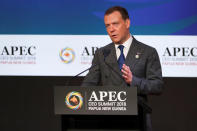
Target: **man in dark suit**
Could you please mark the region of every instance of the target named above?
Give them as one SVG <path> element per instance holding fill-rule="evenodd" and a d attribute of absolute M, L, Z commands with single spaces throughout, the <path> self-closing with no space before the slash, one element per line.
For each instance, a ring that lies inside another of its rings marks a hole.
<path fill-rule="evenodd" d="M 112 41 L 113 42 L 97 50 L 95 54 L 94 58 L 91 65 L 97 65 L 89 71 L 83 82 L 83 86 L 99 85 L 106 86 L 118 86 L 124 87 L 137 88 L 139 98 L 147 101 L 147 94 L 157 94 L 161 93 L 163 87 L 162 74 L 160 62 L 157 52 L 154 48 L 144 44 L 138 41 L 131 35 L 129 30 L 130 26 L 130 21 L 128 13 L 126 9 L 118 6 L 110 8 L 105 12 L 104 21 L 106 28 L 108 34 Z M 147 130 L 151 130 L 151 126 L 149 118 L 148 119 L 149 115 L 147 115 Z"/>

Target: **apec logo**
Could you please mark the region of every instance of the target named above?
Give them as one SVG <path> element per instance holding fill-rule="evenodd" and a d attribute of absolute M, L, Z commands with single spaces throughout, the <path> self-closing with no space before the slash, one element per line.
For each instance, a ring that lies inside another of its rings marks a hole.
<path fill-rule="evenodd" d="M 98 48 L 99 47 L 86 47 L 86 46 L 82 49 L 81 58 L 80 56 L 81 60 L 81 62 L 80 60 L 81 64 L 86 65 L 91 65 L 93 57 L 94 56 L 96 51 Z"/>
<path fill-rule="evenodd" d="M 197 47 L 173 47 L 171 48 L 167 47 L 164 52 L 163 55 L 164 56 L 172 56 L 177 57 L 175 56 L 184 57 L 189 57 L 189 56 L 193 57 L 197 57 Z"/>
<path fill-rule="evenodd" d="M 17 56 L 15 55 L 22 56 L 35 56 L 36 54 L 36 47 L 34 46 L 5 46 L 2 48 L 0 48 L 0 55 L 5 56 Z"/>
<path fill-rule="evenodd" d="M 69 108 L 73 110 L 77 110 L 81 108 L 83 104 L 83 98 L 81 94 L 81 93 L 73 91 L 73 92 L 68 93 L 65 99 L 65 103 L 67 106 Z"/>
<path fill-rule="evenodd" d="M 84 47 L 83 51 L 81 55 L 82 56 L 94 56 L 95 53 L 98 48 L 99 47 L 91 47 L 87 48 L 89 47 Z"/>
<path fill-rule="evenodd" d="M 22 65 L 32 65 L 36 64 L 36 53 L 37 49 L 36 46 L 30 45 L 32 46 L 28 46 L 22 45 L 20 46 L 4 46 L 0 47 L 0 64 L 16 65 L 16 64 L 20 65 L 24 64 Z"/>
<path fill-rule="evenodd" d="M 63 62 L 67 64 L 73 62 L 75 58 L 75 53 L 73 49 L 68 47 L 65 48 L 61 50 L 59 56 L 60 54 L 60 58 L 62 61 Z"/>
<path fill-rule="evenodd" d="M 115 91 L 107 91 L 109 92 L 105 91 L 100 91 L 97 93 L 94 91 L 93 91 L 89 99 L 89 101 L 95 101 L 93 102 L 104 101 L 110 101 L 108 102 L 115 101 L 126 101 L 126 92 L 124 91 L 117 92 Z M 104 100 L 105 99 L 107 100 Z"/>

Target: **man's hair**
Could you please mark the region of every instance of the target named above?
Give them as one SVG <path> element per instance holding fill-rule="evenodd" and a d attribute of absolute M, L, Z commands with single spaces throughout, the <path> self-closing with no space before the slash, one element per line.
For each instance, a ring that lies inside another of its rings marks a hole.
<path fill-rule="evenodd" d="M 106 10 L 105 15 L 108 15 L 116 11 L 118 11 L 121 15 L 124 20 L 129 19 L 129 15 L 127 10 L 125 8 L 118 6 L 114 6 Z"/>

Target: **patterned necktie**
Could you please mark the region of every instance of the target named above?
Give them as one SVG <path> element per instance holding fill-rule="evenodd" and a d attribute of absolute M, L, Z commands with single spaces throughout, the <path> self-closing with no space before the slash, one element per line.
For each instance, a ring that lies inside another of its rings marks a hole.
<path fill-rule="evenodd" d="M 120 50 L 120 55 L 118 59 L 118 62 L 120 70 L 122 69 L 122 65 L 123 65 L 125 61 L 125 57 L 123 52 L 124 46 L 123 45 L 119 45 L 118 47 Z"/>

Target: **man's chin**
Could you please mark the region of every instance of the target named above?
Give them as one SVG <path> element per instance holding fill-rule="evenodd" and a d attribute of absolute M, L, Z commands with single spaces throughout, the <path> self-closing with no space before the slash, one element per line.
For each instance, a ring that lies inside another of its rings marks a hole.
<path fill-rule="evenodd" d="M 113 42 L 113 43 L 118 44 L 119 42 L 119 40 L 111 39 Z"/>

